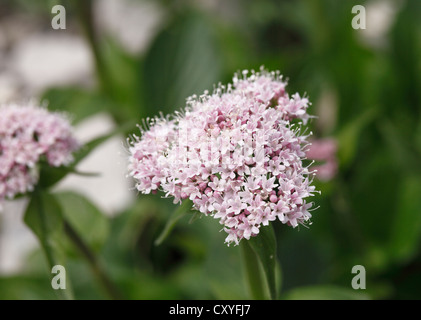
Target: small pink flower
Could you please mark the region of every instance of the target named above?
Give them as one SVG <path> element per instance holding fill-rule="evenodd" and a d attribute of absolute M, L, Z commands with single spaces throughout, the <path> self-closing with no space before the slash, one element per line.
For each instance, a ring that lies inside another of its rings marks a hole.
<path fill-rule="evenodd" d="M 13 104 L 0 106 L 0 203 L 6 198 L 13 198 L 17 195 L 32 191 L 38 180 L 38 173 L 36 167 L 43 157 L 50 166 L 57 167 L 70 164 L 73 160 L 72 153 L 78 149 L 79 145 L 73 135 L 71 126 L 68 120 L 64 115 L 56 113 L 50 113 L 47 109 L 38 106 L 33 103 L 28 103 L 26 106 Z"/>

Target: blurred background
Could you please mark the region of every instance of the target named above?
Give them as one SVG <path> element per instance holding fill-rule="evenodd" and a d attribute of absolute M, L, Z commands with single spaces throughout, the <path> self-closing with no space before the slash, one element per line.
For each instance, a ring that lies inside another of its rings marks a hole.
<path fill-rule="evenodd" d="M 226 247 L 219 223 L 210 217 L 181 221 L 162 245 L 155 247 L 154 242 L 175 208 L 171 201 L 158 196 L 142 196 L 133 191 L 130 179 L 126 178 L 126 134 L 139 132 L 134 125 L 147 117 L 180 109 L 189 95 L 213 89 L 213 84 L 230 82 L 233 74 L 242 69 L 258 69 L 263 65 L 270 70 L 279 70 L 289 80 L 287 90 L 307 95 L 312 103 L 309 113 L 318 116 L 309 123 L 316 139 L 328 138 L 336 140 L 338 171 L 328 180 L 314 181 L 322 194 L 313 199 L 320 208 L 315 211 L 311 228 L 294 229 L 275 223 L 278 245 L 278 258 L 282 269 L 281 294 L 286 299 L 365 299 L 421 299 L 421 0 L 260 0 L 197 0 L 82 0 L 0 0 L 0 103 L 33 99 L 46 102 L 50 110 L 60 110 L 71 114 L 78 138 L 84 142 L 128 124 L 133 124 L 129 130 L 108 140 L 79 165 L 80 171 L 101 172 L 99 177 L 68 177 L 55 187 L 66 210 L 86 242 L 94 248 L 106 269 L 126 299 L 248 299 L 239 247 Z M 8 202 L 0 217 L 0 299 L 55 299 L 44 257 L 35 238 L 21 220 L 27 200 Z M 65 265 L 76 299 L 107 299 L 84 261 L 70 245 L 63 241 L 67 259 Z M 66 8 L 66 30 L 54 30 L 50 23 L 56 15 L 50 11 L 58 3 Z M 363 265 L 366 270 L 366 290 L 352 290 L 353 265 Z M 352 29 L 352 7 L 362 4 L 366 11 L 366 29 Z"/>

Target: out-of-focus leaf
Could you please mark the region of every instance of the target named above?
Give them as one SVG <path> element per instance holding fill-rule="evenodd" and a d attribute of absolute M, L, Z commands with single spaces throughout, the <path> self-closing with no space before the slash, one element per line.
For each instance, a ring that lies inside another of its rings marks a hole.
<path fill-rule="evenodd" d="M 421 121 L 419 121 L 415 134 L 415 147 L 416 147 L 419 154 L 421 154 Z"/>
<path fill-rule="evenodd" d="M 356 290 L 335 286 L 327 286 L 319 286 L 301 287 L 293 289 L 286 294 L 283 298 L 287 300 L 366 300 L 371 299 L 366 293 Z"/>
<path fill-rule="evenodd" d="M 93 139 L 87 143 L 82 146 L 80 150 L 76 153 L 74 157 L 75 159 L 73 163 L 72 162 L 72 167 L 74 167 L 86 157 L 97 147 L 115 135 L 126 131 L 130 128 L 134 126 L 134 122 L 129 122 L 125 124 L 120 126 L 111 132 L 108 133 Z"/>
<path fill-rule="evenodd" d="M 47 189 L 53 186 L 61 180 L 68 174 L 71 172 L 71 168 L 62 166 L 63 167 L 52 167 L 45 163 L 41 163 L 40 168 L 40 178 L 38 182 L 39 187 L 43 189 Z"/>
<path fill-rule="evenodd" d="M 405 261 L 413 257 L 420 245 L 421 233 L 421 176 L 417 175 L 409 176 L 403 181 L 402 185 L 399 189 L 398 207 L 394 219 L 394 227 L 392 230 L 390 241 L 390 255 L 394 258 L 400 261 Z"/>
<path fill-rule="evenodd" d="M 125 102 L 128 103 L 135 103 L 138 97 L 138 93 L 136 89 L 137 73 L 135 72 L 138 68 L 139 61 L 128 53 L 111 37 L 106 37 L 102 46 L 103 58 L 112 81 L 114 92 L 112 97 L 121 103 Z"/>
<path fill-rule="evenodd" d="M 62 232 L 63 220 L 61 208 L 54 197 L 47 193 L 41 192 L 37 192 L 32 196 L 25 213 L 24 220 L 26 224 L 34 233 L 40 241 L 42 246 L 49 250 L 51 257 L 51 261 L 57 261 L 61 256 L 55 250 L 55 242 L 59 237 Z"/>
<path fill-rule="evenodd" d="M 155 241 L 155 245 L 160 245 L 168 236 L 172 230 L 178 222 L 181 219 L 188 214 L 191 213 L 192 207 L 192 202 L 189 200 L 184 200 L 180 206 L 175 210 L 171 217 L 167 222 L 164 229 L 160 235 Z"/>
<path fill-rule="evenodd" d="M 79 174 L 81 173 L 77 171 L 76 166 L 86 157 L 97 147 L 106 141 L 110 138 L 119 133 L 124 132 L 134 124 L 129 123 L 119 127 L 115 130 L 109 133 L 103 135 L 99 137 L 95 138 L 84 145 L 74 154 L 74 161 L 70 166 L 66 167 L 51 167 L 46 163 L 42 163 L 40 167 L 40 178 L 38 184 L 41 188 L 46 189 L 50 188 L 56 184 L 60 181 L 67 175 L 72 173 Z"/>
<path fill-rule="evenodd" d="M 417 155 L 410 144 L 401 134 L 397 129 L 395 125 L 390 121 L 386 119 L 382 119 L 378 124 L 379 129 L 383 137 L 384 141 L 390 152 L 392 159 L 394 159 L 401 169 L 409 173 L 420 172 L 419 159 L 417 159 Z"/>
<path fill-rule="evenodd" d="M 37 191 L 32 196 L 25 213 L 24 220 L 26 224 L 34 233 L 38 239 L 43 249 L 46 256 L 49 269 L 56 265 L 65 265 L 64 262 L 65 258 L 61 248 L 63 229 L 63 218 L 61 208 L 54 196 L 45 192 Z M 70 288 L 67 286 L 66 290 L 57 290 L 57 294 L 62 298 L 67 299 L 72 299 L 72 294 Z"/>
<path fill-rule="evenodd" d="M 55 195 L 62 208 L 62 212 L 67 222 L 71 224 L 73 227 L 91 248 L 98 249 L 102 246 L 108 236 L 109 228 L 109 222 L 105 216 L 87 199 L 81 195 L 71 192 L 63 192 L 55 194 Z"/>
<path fill-rule="evenodd" d="M 265 227 L 261 227 L 258 236 L 252 237 L 249 241 L 249 245 L 254 251 L 261 262 L 268 286 L 271 299 L 277 299 L 276 265 L 276 239 L 274 231 L 272 225 L 270 225 Z"/>
<path fill-rule="evenodd" d="M 321 238 L 329 233 L 325 230 L 331 230 L 333 223 L 332 218 L 327 210 L 327 202 L 322 202 L 319 197 L 315 202 L 322 207 L 314 211 L 314 222 L 309 229 L 303 228 L 299 230 L 295 229 L 289 228 L 281 223 L 274 224 L 275 232 L 277 239 L 277 255 L 282 268 L 282 292 L 298 287 L 303 286 L 319 284 L 333 273 L 334 265 L 329 254 L 332 250 L 332 246 L 337 245 L 343 247 L 343 244 L 329 239 Z"/>
<path fill-rule="evenodd" d="M 183 297 L 176 285 L 171 281 L 166 278 L 160 277 L 149 273 L 139 272 L 134 272 L 131 270 L 124 270 L 119 284 L 124 290 L 129 299 L 134 300 L 172 300 L 183 299 Z"/>
<path fill-rule="evenodd" d="M 148 116 L 156 115 L 161 111 L 166 114 L 185 106 L 186 99 L 193 94 L 201 95 L 204 90 L 214 90 L 212 85 L 220 81 L 220 58 L 215 48 L 214 38 L 206 19 L 196 13 L 191 13 L 178 17 L 171 23 L 157 36 L 145 58 L 143 69 L 143 75 L 145 106 L 149 109 Z"/>
<path fill-rule="evenodd" d="M 372 244 L 375 252 L 380 248 L 387 250 L 387 244 L 390 238 L 391 229 L 395 226 L 392 223 L 397 210 L 397 204 L 398 192 L 396 192 L 401 180 L 401 174 L 390 155 L 389 151 L 381 145 L 371 146 L 371 149 L 360 153 L 358 159 L 352 169 L 352 175 L 346 183 L 338 186 L 338 190 L 343 189 L 334 197 L 333 201 L 337 202 L 342 196 L 347 203 L 342 210 L 337 206 L 338 213 L 337 217 L 341 219 L 338 224 L 345 221 L 350 226 L 342 232 L 341 238 L 348 234 L 350 248 L 346 251 L 348 252 L 354 248 L 354 254 L 361 256 L 362 252 L 366 251 Z M 381 257 L 387 252 L 374 254 L 375 258 L 378 262 L 385 261 Z"/>
<path fill-rule="evenodd" d="M 16 275 L 14 276 L 4 277 L 0 277 L 0 300 L 51 300 L 57 298 L 55 290 L 52 289 L 50 281 L 47 276 L 33 275 Z"/>
<path fill-rule="evenodd" d="M 392 101 L 401 105 L 392 104 L 390 107 L 395 109 L 394 115 L 404 114 L 409 111 L 412 119 L 417 120 L 421 115 L 420 111 L 421 97 L 419 88 L 421 87 L 421 39 L 421 18 L 420 20 L 421 5 L 420 1 L 414 0 L 408 0 L 403 2 L 401 7 L 397 14 L 396 19 L 390 33 L 391 53 L 393 72 L 390 76 L 393 80 L 393 94 L 390 94 Z"/>
<path fill-rule="evenodd" d="M 115 109 L 115 104 L 105 96 L 100 94 L 99 92 L 91 91 L 79 88 L 52 88 L 43 93 L 41 100 L 48 104 L 48 109 L 56 111 L 64 112 L 69 114 L 74 123 L 77 123 L 86 118 L 100 112 Z"/>
<path fill-rule="evenodd" d="M 362 131 L 375 117 L 377 113 L 377 109 L 372 108 L 367 110 L 342 128 L 337 137 L 338 141 L 339 141 L 338 154 L 340 161 L 343 166 L 348 166 L 355 157 L 359 139 Z"/>
<path fill-rule="evenodd" d="M 241 300 L 250 298 L 247 289 L 242 270 L 242 261 L 240 253 L 240 246 L 228 246 L 224 243 L 224 239 L 227 235 L 221 229 L 221 224 L 215 219 L 209 216 L 205 216 L 196 220 L 193 224 L 185 226 L 185 232 L 171 233 L 171 241 L 180 245 L 186 252 L 185 262 L 177 268 L 175 275 L 178 283 L 189 296 L 195 299 L 237 299 Z"/>

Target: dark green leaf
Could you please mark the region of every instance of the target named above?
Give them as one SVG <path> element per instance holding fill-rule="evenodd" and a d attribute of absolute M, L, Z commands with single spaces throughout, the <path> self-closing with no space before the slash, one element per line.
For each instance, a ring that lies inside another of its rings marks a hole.
<path fill-rule="evenodd" d="M 390 152 L 391 156 L 396 162 L 403 170 L 408 170 L 408 173 L 420 172 L 419 160 L 410 143 L 407 138 L 403 137 L 400 131 L 399 131 L 394 123 L 387 119 L 384 118 L 379 121 L 378 126 L 380 132 L 388 149 Z"/>
<path fill-rule="evenodd" d="M 417 175 L 409 176 L 404 180 L 402 185 L 399 189 L 398 207 L 394 219 L 394 227 L 392 230 L 390 241 L 390 253 L 392 257 L 401 261 L 410 259 L 418 252 L 421 236 L 421 177 Z"/>
<path fill-rule="evenodd" d="M 338 135 L 339 145 L 338 155 L 342 165 L 349 165 L 355 156 L 356 155 L 357 147 L 359 142 L 359 138 L 363 129 L 374 119 L 377 114 L 377 109 L 369 109 L 362 114 L 342 128 Z"/>
<path fill-rule="evenodd" d="M 171 217 L 167 222 L 164 229 L 156 240 L 154 245 L 160 245 L 168 236 L 172 230 L 178 222 L 181 219 L 188 214 L 192 212 L 192 202 L 189 200 L 184 200 L 180 206 L 175 210 Z"/>

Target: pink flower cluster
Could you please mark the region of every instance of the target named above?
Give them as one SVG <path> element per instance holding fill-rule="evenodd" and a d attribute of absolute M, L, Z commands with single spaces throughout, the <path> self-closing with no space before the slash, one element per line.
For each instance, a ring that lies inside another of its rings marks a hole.
<path fill-rule="evenodd" d="M 49 113 L 45 108 L 39 107 L 32 103 L 25 106 L 11 105 L 0 106 L 0 203 L 6 198 L 13 198 L 18 194 L 22 194 L 33 190 L 34 186 L 37 182 L 38 176 L 36 165 L 40 160 L 44 156 L 46 161 L 50 166 L 56 167 L 69 164 L 72 160 L 72 152 L 78 148 L 78 144 L 72 134 L 72 129 L 68 121 L 64 116 L 59 114 Z"/>
<path fill-rule="evenodd" d="M 283 223 L 293 227 L 307 223 L 311 216 L 310 211 L 312 204 L 304 200 L 315 193 L 315 188 L 311 185 L 313 172 L 303 165 L 308 135 L 301 133 L 301 126 L 306 123 L 309 117 L 307 111 L 309 100 L 297 94 L 290 96 L 285 90 L 286 84 L 278 72 L 270 72 L 263 70 L 249 73 L 245 70 L 242 75 L 234 75 L 233 83 L 226 86 L 219 85 L 212 94 L 205 93 L 199 97 L 193 96 L 187 99 L 187 107 L 180 113 L 176 113 L 174 117 L 156 118 L 148 123 L 149 129 L 141 130 L 141 137 L 134 136 L 130 143 L 129 173 L 136 182 L 136 188 L 141 192 L 146 194 L 160 190 L 167 196 L 172 196 L 176 204 L 187 198 L 193 202 L 194 208 L 206 215 L 210 215 L 219 220 L 228 235 L 225 242 L 238 244 L 241 239 L 247 239 L 258 234 L 261 226 L 265 226 L 277 219 Z"/>

